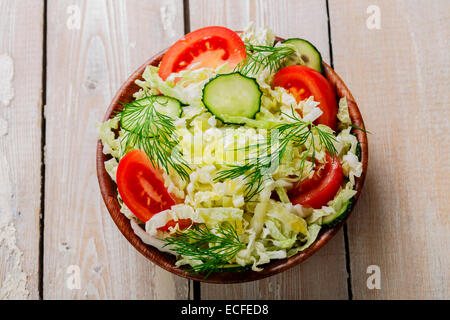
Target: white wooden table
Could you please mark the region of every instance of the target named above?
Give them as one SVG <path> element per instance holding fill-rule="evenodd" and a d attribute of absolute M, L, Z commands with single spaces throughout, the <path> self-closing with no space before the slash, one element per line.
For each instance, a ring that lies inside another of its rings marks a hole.
<path fill-rule="evenodd" d="M 0 298 L 59 299 L 347 299 L 450 299 L 449 273 L 450 143 L 449 138 L 450 4 L 449 0 L 397 0 L 266 0 L 0 0 Z M 101 119 L 113 95 L 128 75 L 148 58 L 174 42 L 186 32 L 208 25 L 221 25 L 241 31 L 250 20 L 260 26 L 269 26 L 281 37 L 304 37 L 317 45 L 325 60 L 332 63 L 354 94 L 369 130 L 369 169 L 364 192 L 345 228 L 317 254 L 302 264 L 284 273 L 262 281 L 235 285 L 196 284 L 160 269 L 136 252 L 115 227 L 101 199 L 95 171 L 96 121 Z M 371 287 L 373 274 L 380 270 L 380 289 Z M 8 104 L 10 89 L 14 89 L 14 98 Z M 378 11 L 381 21 L 377 30 Z M 79 282 L 74 278 L 79 270 Z"/>

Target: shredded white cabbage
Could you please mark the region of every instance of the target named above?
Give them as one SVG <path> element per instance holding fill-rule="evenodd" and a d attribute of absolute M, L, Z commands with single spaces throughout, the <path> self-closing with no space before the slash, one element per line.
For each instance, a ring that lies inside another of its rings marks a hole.
<path fill-rule="evenodd" d="M 116 139 L 114 131 L 118 129 L 119 123 L 119 119 L 114 118 L 109 120 L 102 123 L 96 123 L 99 138 L 100 138 L 103 144 L 103 153 L 107 155 L 111 155 L 116 158 L 119 158 L 119 147 L 120 143 L 119 139 Z"/>
<path fill-rule="evenodd" d="M 266 28 L 257 28 L 254 22 L 250 22 L 244 30 L 242 35 L 240 36 L 243 40 L 255 45 L 263 45 L 270 46 L 274 45 L 275 37 L 273 33 L 271 29 Z"/>
<path fill-rule="evenodd" d="M 349 113 L 348 106 L 346 98 L 342 98 L 339 102 L 339 107 L 337 116 L 341 126 L 343 127 L 347 127 L 351 125 L 352 124 L 351 119 Z"/>

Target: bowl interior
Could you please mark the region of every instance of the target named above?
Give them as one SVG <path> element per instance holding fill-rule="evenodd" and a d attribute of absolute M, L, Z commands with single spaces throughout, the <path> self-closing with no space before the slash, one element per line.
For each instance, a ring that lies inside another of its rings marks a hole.
<path fill-rule="evenodd" d="M 308 248 L 289 258 L 274 261 L 265 265 L 263 270 L 259 272 L 251 271 L 231 271 L 212 274 L 207 278 L 199 274 L 190 274 L 183 268 L 175 268 L 175 257 L 146 244 L 135 234 L 128 219 L 120 211 L 120 206 L 117 199 L 117 187 L 106 171 L 104 162 L 110 158 L 102 153 L 103 146 L 100 140 L 97 146 L 97 173 L 102 196 L 109 212 L 116 225 L 129 242 L 141 253 L 157 265 L 177 275 L 194 280 L 212 283 L 234 283 L 258 280 L 279 273 L 296 265 L 308 258 L 323 246 L 337 233 L 353 210 L 362 190 L 366 174 L 368 161 L 368 146 L 366 133 L 356 129 L 355 134 L 361 146 L 361 159 L 363 166 L 363 171 L 361 177 L 356 179 L 356 188 L 357 192 L 350 211 L 345 218 L 335 227 L 327 229 L 322 229 L 316 241 Z M 135 84 L 135 80 L 140 79 L 143 72 L 148 65 L 157 66 L 160 62 L 165 50 L 151 58 L 134 72 L 119 90 L 113 99 L 104 117 L 104 121 L 110 119 L 114 111 L 121 107 L 121 103 L 130 102 L 133 98 L 133 94 L 140 88 Z M 364 123 L 357 105 L 351 93 L 341 79 L 328 64 L 324 63 L 325 75 L 336 91 L 338 98 L 346 97 L 352 122 L 355 126 L 364 129 Z M 277 37 L 277 41 L 285 40 Z"/>

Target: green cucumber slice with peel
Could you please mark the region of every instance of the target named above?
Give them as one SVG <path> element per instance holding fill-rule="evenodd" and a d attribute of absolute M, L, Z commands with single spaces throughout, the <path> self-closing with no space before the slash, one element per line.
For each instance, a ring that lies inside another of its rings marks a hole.
<path fill-rule="evenodd" d="M 210 80 L 204 87 L 202 101 L 206 108 L 217 118 L 227 124 L 244 124 L 246 119 L 254 119 L 256 114 L 260 111 L 262 93 L 257 82 L 254 78 L 249 78 L 237 72 L 226 74 L 220 74 Z"/>
<path fill-rule="evenodd" d="M 285 40 L 281 43 L 286 44 L 290 44 L 294 46 L 299 54 L 302 60 L 304 65 L 317 71 L 321 73 L 323 72 L 322 59 L 321 55 L 317 48 L 312 44 L 308 41 L 303 39 L 297 38 L 293 38 Z"/>

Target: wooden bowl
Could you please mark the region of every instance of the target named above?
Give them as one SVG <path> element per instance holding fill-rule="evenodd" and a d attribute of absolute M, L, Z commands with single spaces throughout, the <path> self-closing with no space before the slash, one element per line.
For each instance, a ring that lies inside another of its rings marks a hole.
<path fill-rule="evenodd" d="M 146 244 L 134 233 L 129 220 L 120 211 L 120 206 L 117 199 L 117 186 L 105 170 L 104 162 L 111 158 L 103 154 L 103 144 L 98 140 L 97 149 L 97 173 L 102 196 L 112 218 L 119 229 L 126 238 L 137 250 L 154 263 L 170 272 L 180 276 L 194 280 L 212 283 L 237 283 L 257 280 L 277 274 L 298 264 L 311 256 L 322 247 L 338 232 L 353 209 L 362 190 L 367 170 L 368 160 L 368 145 L 366 133 L 356 129 L 355 134 L 361 146 L 361 158 L 363 169 L 361 177 L 356 179 L 356 194 L 349 214 L 337 226 L 327 229 L 322 229 L 315 242 L 308 248 L 289 258 L 274 261 L 265 265 L 263 270 L 259 272 L 251 271 L 234 271 L 212 274 L 206 279 L 200 274 L 189 274 L 185 268 L 176 268 L 174 255 L 162 252 L 155 248 Z M 122 106 L 120 102 L 130 102 L 133 98 L 133 94 L 140 88 L 135 84 L 135 80 L 140 79 L 143 72 L 148 65 L 158 66 L 165 51 L 163 51 L 151 58 L 135 71 L 121 87 L 113 99 L 104 117 L 104 121 L 110 119 L 114 111 Z M 328 64 L 324 63 L 324 74 L 336 90 L 338 97 L 347 97 L 349 112 L 353 124 L 360 128 L 365 129 L 363 119 L 356 103 L 351 93 L 341 79 Z M 283 41 L 284 39 L 277 37 L 277 41 Z"/>

